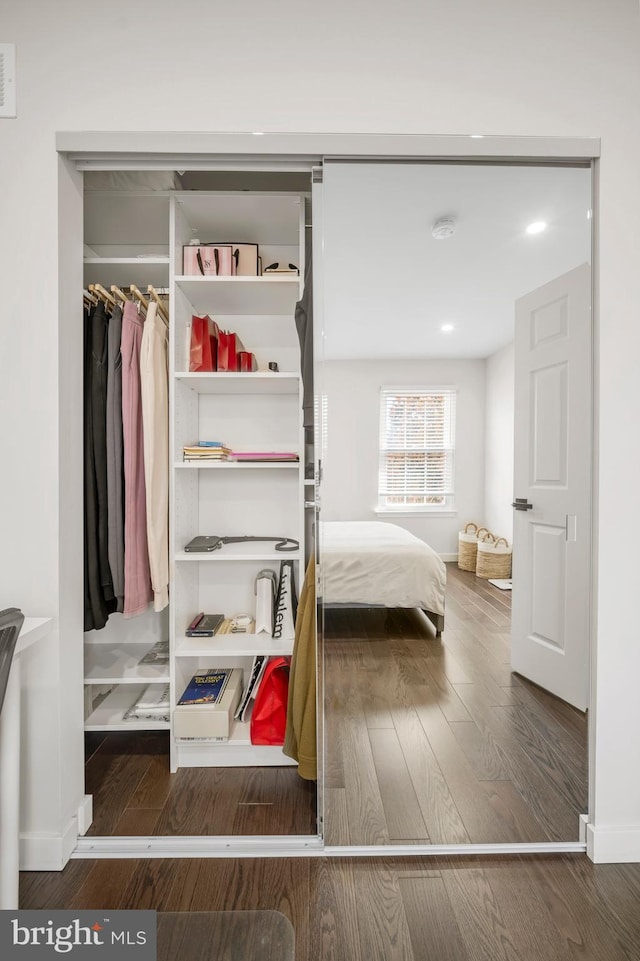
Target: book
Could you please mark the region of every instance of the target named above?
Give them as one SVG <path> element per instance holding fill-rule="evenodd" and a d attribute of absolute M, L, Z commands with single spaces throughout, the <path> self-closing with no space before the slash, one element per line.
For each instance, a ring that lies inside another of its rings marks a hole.
<path fill-rule="evenodd" d="M 211 637 L 215 635 L 224 621 L 224 614 L 210 614 L 200 613 L 194 618 L 185 631 L 185 635 L 189 637 Z"/>
<path fill-rule="evenodd" d="M 179 700 L 177 705 L 199 705 L 216 704 L 221 701 L 232 672 L 232 668 L 210 668 L 197 671 L 192 677 Z"/>
<path fill-rule="evenodd" d="M 138 663 L 141 664 L 151 664 L 164 665 L 169 663 L 169 640 L 159 640 L 144 654 Z"/>
<path fill-rule="evenodd" d="M 260 682 L 265 670 L 268 659 L 268 655 L 256 655 L 254 658 L 248 682 L 245 688 L 234 716 L 235 720 L 245 721 L 250 708 L 255 699 Z"/>

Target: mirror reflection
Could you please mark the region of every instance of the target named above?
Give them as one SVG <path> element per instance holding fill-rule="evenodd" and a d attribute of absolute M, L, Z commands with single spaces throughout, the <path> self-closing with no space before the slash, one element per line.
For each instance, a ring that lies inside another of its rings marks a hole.
<path fill-rule="evenodd" d="M 322 188 L 324 334 L 315 372 L 324 410 L 319 551 L 323 616 L 325 841 L 331 845 L 490 843 L 577 840 L 580 814 L 587 811 L 588 615 L 590 606 L 591 408 L 590 350 L 591 171 L 586 167 L 433 163 L 326 163 Z"/>

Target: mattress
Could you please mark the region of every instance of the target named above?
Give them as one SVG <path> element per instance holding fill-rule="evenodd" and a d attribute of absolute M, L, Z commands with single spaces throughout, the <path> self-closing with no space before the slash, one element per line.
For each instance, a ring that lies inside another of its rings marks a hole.
<path fill-rule="evenodd" d="M 320 523 L 320 567 L 323 596 L 325 604 L 368 604 L 389 607 L 418 608 L 443 615 L 446 579 L 446 566 L 430 546 L 403 528 L 391 523 L 381 522 L 352 522 L 326 521 Z"/>

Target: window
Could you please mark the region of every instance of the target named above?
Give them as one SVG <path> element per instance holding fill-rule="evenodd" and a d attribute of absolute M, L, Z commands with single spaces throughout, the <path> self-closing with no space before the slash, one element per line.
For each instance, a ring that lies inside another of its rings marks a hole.
<path fill-rule="evenodd" d="M 381 391 L 378 500 L 378 510 L 431 511 L 452 509 L 454 505 L 455 406 L 456 394 L 455 388 L 385 387 Z"/>

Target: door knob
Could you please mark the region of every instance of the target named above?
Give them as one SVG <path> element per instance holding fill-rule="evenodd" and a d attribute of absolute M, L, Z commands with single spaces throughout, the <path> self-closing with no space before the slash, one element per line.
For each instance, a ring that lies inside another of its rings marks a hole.
<path fill-rule="evenodd" d="M 515 500 L 511 506 L 516 510 L 524 511 L 533 509 L 533 505 L 528 502 L 526 498 L 515 498 Z"/>

